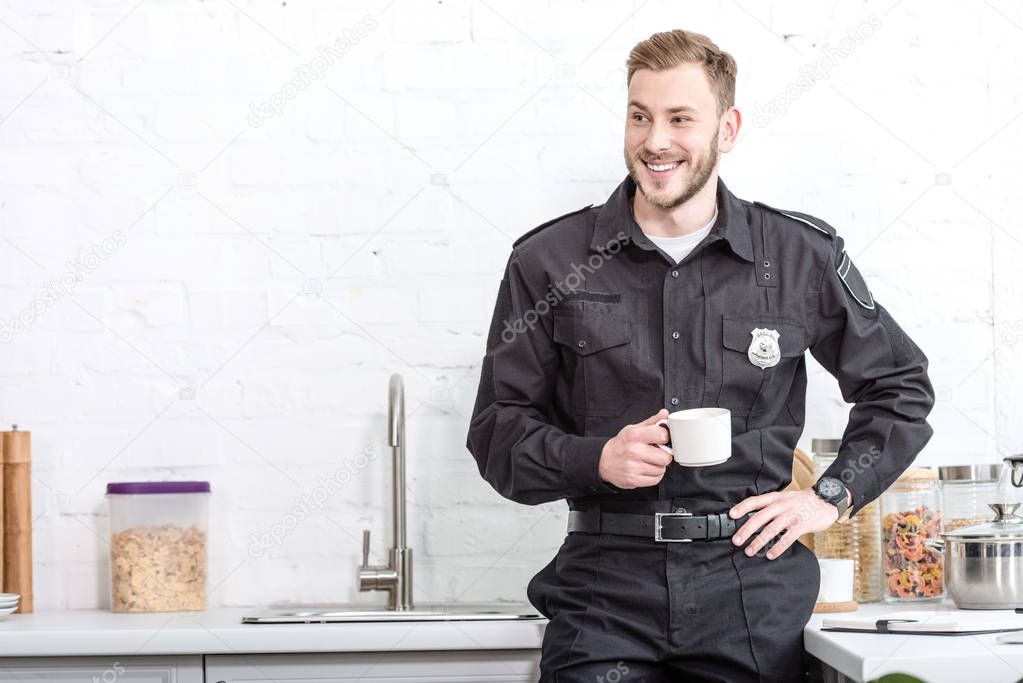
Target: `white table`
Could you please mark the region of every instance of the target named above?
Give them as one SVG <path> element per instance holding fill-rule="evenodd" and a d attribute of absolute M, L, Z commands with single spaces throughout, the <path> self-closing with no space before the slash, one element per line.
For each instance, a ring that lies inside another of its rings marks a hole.
<path fill-rule="evenodd" d="M 908 673 L 929 683 L 1015 683 L 1023 678 L 1023 644 L 996 643 L 997 634 L 950 636 L 935 636 L 830 632 L 819 630 L 824 617 L 835 616 L 881 618 L 890 612 L 919 612 L 922 619 L 965 613 L 967 617 L 982 614 L 986 617 L 1005 619 L 1011 623 L 1016 617 L 1023 628 L 1023 614 L 1016 615 L 1012 610 L 987 611 L 957 610 L 950 600 L 934 603 L 908 603 L 895 605 L 874 603 L 862 604 L 856 612 L 836 614 L 814 614 L 805 628 L 804 643 L 807 651 L 849 680 L 860 682 L 874 679 L 889 673 Z"/>

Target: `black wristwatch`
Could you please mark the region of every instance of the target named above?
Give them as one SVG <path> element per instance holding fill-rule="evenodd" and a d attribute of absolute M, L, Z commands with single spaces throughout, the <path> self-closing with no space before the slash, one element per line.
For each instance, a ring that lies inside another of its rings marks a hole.
<path fill-rule="evenodd" d="M 840 519 L 847 509 L 847 494 L 844 485 L 838 478 L 827 476 L 823 476 L 812 487 L 815 493 L 823 500 L 834 505 L 838 511 L 838 516 Z"/>

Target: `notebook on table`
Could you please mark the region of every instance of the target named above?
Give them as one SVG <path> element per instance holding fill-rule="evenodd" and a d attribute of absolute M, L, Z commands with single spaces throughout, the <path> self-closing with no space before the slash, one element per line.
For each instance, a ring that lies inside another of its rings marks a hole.
<path fill-rule="evenodd" d="M 985 610 L 974 612 L 950 611 L 937 612 L 917 611 L 895 612 L 871 617 L 839 615 L 823 618 L 821 627 L 822 631 L 873 633 L 890 633 L 908 635 L 970 635 L 1019 631 L 1023 631 L 1023 615 L 1013 610 Z"/>

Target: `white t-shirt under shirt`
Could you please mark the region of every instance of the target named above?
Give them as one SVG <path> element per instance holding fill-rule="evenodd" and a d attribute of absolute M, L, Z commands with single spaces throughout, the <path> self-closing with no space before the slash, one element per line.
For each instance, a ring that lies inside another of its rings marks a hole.
<path fill-rule="evenodd" d="M 695 232 L 687 235 L 676 237 L 668 237 L 656 236 L 644 233 L 654 244 L 678 262 L 685 258 L 710 232 L 716 220 L 718 214 L 716 205 L 714 214 L 707 224 Z"/>

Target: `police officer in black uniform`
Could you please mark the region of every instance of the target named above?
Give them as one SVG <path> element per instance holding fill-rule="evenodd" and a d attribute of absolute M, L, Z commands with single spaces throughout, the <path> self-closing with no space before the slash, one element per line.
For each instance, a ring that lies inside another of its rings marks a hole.
<path fill-rule="evenodd" d="M 624 152 L 629 174 L 602 206 L 592 205 L 545 223 L 515 241 L 501 281 L 467 440 L 482 476 L 503 496 L 528 506 L 565 498 L 570 509 L 567 535 L 556 555 L 528 584 L 528 600 L 549 619 L 542 644 L 541 681 L 798 681 L 805 673 L 802 633 L 818 593 L 819 569 L 814 555 L 796 540 L 800 534 L 821 530 L 874 500 L 906 469 L 933 434 L 926 420 L 935 399 L 924 355 L 872 295 L 833 227 L 818 218 L 736 198 L 718 177 L 718 154 L 732 149 L 742 121 L 734 102 L 735 62 L 704 36 L 678 30 L 657 34 L 637 45 L 629 56 L 629 100 Z M 807 349 L 837 380 L 844 399 L 853 404 L 838 457 L 811 490 L 788 492 L 794 450 L 804 423 Z M 731 410 L 732 457 L 717 466 L 683 467 L 658 447 L 670 438 L 655 422 L 672 411 L 711 405 Z M 649 237 L 686 235 L 712 220 L 710 232 L 678 263 Z"/>

